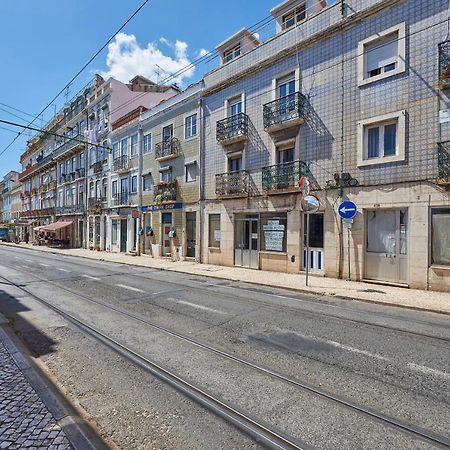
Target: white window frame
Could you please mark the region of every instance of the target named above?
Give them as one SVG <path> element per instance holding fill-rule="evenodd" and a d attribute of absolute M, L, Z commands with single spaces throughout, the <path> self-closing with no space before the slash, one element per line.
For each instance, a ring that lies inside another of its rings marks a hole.
<path fill-rule="evenodd" d="M 406 71 L 406 26 L 404 22 L 395 26 L 373 35 L 363 40 L 358 42 L 358 57 L 357 61 L 358 81 L 358 86 L 363 86 L 377 81 L 383 79 L 397 75 Z M 382 41 L 387 36 L 394 33 L 397 33 L 398 45 L 398 55 L 397 66 L 395 70 L 384 72 L 378 75 L 371 77 L 366 77 L 366 47 L 372 44 L 376 44 L 377 41 Z"/>
<path fill-rule="evenodd" d="M 282 31 L 288 30 L 294 27 L 305 20 L 307 16 L 307 13 L 306 2 L 304 2 L 296 7 L 292 10 L 282 15 L 281 26 Z M 285 25 L 286 21 L 285 19 L 290 16 L 292 16 L 294 22 L 289 27 Z M 305 15 L 304 19 L 298 20 L 297 18 L 301 11 L 302 9 Z"/>
<path fill-rule="evenodd" d="M 142 176 L 142 191 L 145 192 L 150 192 L 153 190 L 154 186 L 154 179 L 152 174 L 150 173 L 149 173 Z M 150 177 L 148 178 L 152 181 L 150 189 L 145 189 L 145 179 L 146 177 Z"/>
<path fill-rule="evenodd" d="M 406 130 L 406 111 L 404 110 L 399 111 L 366 119 L 360 120 L 357 125 L 358 129 L 357 136 L 357 150 L 358 148 L 357 163 L 358 167 L 403 161 L 405 160 Z M 389 156 L 381 156 L 373 158 L 367 158 L 368 147 L 367 130 L 373 126 L 382 125 L 387 125 L 395 122 L 397 123 L 397 128 L 396 137 L 397 141 L 396 146 L 396 154 Z"/>
<path fill-rule="evenodd" d="M 228 49 L 223 52 L 223 63 L 225 64 L 233 60 L 242 54 L 241 44 L 240 42 Z"/>
<path fill-rule="evenodd" d="M 152 149 L 153 143 L 152 132 L 143 135 L 143 154 L 152 154 Z M 149 149 L 148 147 L 146 151 L 146 140 L 150 139 L 150 144 Z"/>
<path fill-rule="evenodd" d="M 137 133 L 136 133 L 130 136 L 130 158 L 134 158 L 137 157 L 139 148 L 139 137 Z M 136 139 L 135 146 L 133 146 L 133 138 L 135 138 Z M 133 153 L 133 148 L 135 148 L 135 153 Z"/>
<path fill-rule="evenodd" d="M 132 174 L 130 178 L 130 194 L 136 194 L 138 191 L 138 175 L 136 174 Z M 133 191 L 133 180 L 137 180 L 136 181 L 135 189 Z"/>
<path fill-rule="evenodd" d="M 193 112 L 184 116 L 184 141 L 188 141 L 197 137 L 198 133 L 198 116 L 197 112 Z M 192 134 L 187 135 L 188 130 L 192 133 L 192 130 L 194 122 L 195 122 L 195 134 Z M 187 119 L 191 119 L 189 128 L 188 129 L 187 123 Z M 191 121 L 193 120 L 190 118 L 194 117 L 195 115 L 195 121 Z"/>
<path fill-rule="evenodd" d="M 193 162 L 186 163 L 185 166 L 185 182 L 191 184 L 189 183 L 194 183 L 198 181 L 198 165 L 196 161 L 191 161 Z M 195 169 L 195 178 L 193 179 L 188 179 L 188 167 L 192 167 L 192 165 Z"/>

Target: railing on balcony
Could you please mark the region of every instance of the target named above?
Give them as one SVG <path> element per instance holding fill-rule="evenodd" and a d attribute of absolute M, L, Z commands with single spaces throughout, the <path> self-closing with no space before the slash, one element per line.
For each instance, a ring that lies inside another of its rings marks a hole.
<path fill-rule="evenodd" d="M 246 114 L 241 112 L 222 120 L 218 121 L 216 125 L 216 138 L 219 143 L 230 143 L 235 142 L 246 139 L 248 135 L 249 118 Z"/>
<path fill-rule="evenodd" d="M 168 182 L 161 182 L 154 186 L 154 194 L 155 202 L 158 204 L 165 202 L 177 201 L 177 184 L 176 180 Z"/>
<path fill-rule="evenodd" d="M 450 184 L 450 141 L 446 142 L 440 143 L 438 145 L 438 181 L 437 179 L 438 184 L 441 184 L 449 186 Z"/>
<path fill-rule="evenodd" d="M 75 204 L 77 205 L 59 206 L 55 207 L 55 214 L 57 215 L 70 214 L 75 214 L 84 213 L 84 204 Z"/>
<path fill-rule="evenodd" d="M 53 180 L 48 183 L 48 190 L 52 190 L 56 189 L 57 185 L 56 180 Z"/>
<path fill-rule="evenodd" d="M 180 154 L 181 148 L 179 140 L 174 137 L 167 141 L 155 144 L 155 159 L 159 160 L 164 159 L 168 159 L 176 157 Z"/>
<path fill-rule="evenodd" d="M 74 139 L 71 139 L 66 142 L 61 144 L 58 148 L 53 151 L 53 158 L 55 159 L 59 157 L 67 152 L 71 150 L 82 150 L 85 148 L 85 144 L 79 141 L 82 141 L 83 137 L 79 136 L 78 136 Z"/>
<path fill-rule="evenodd" d="M 50 153 L 50 154 L 44 157 L 41 157 L 39 161 L 37 161 L 38 167 L 40 168 L 48 164 L 53 162 L 53 153 Z"/>
<path fill-rule="evenodd" d="M 283 163 L 262 168 L 262 188 L 267 191 L 288 190 L 300 190 L 299 182 L 301 177 L 309 174 L 309 169 L 307 164 L 302 161 L 293 161 L 291 162 Z"/>
<path fill-rule="evenodd" d="M 78 168 L 80 169 L 76 169 L 76 178 L 84 178 L 85 176 L 85 169 L 83 168 Z"/>
<path fill-rule="evenodd" d="M 93 210 L 100 210 L 106 202 L 106 197 L 91 197 L 89 198 L 88 199 L 88 209 Z"/>
<path fill-rule="evenodd" d="M 445 88 L 450 87 L 450 41 L 446 41 L 438 44 L 439 64 L 439 83 L 441 88 Z"/>
<path fill-rule="evenodd" d="M 237 197 L 248 196 L 250 193 L 250 175 L 248 171 L 244 170 L 243 170 L 226 173 L 216 174 L 216 187 L 215 191 L 217 196 L 222 197 Z"/>
<path fill-rule="evenodd" d="M 117 172 L 124 171 L 128 170 L 130 167 L 130 161 L 128 155 L 123 155 L 116 158 L 114 159 L 113 166 L 113 170 Z"/>
<path fill-rule="evenodd" d="M 101 173 L 103 169 L 103 161 L 98 161 L 94 163 L 91 166 L 92 169 L 94 174 Z"/>
<path fill-rule="evenodd" d="M 114 194 L 112 200 L 113 206 L 129 205 L 129 195 L 128 191 L 124 191 L 119 193 Z"/>
<path fill-rule="evenodd" d="M 307 106 L 307 97 L 303 94 L 299 92 L 296 92 L 263 105 L 263 120 L 265 129 L 278 128 L 290 124 L 295 125 L 300 123 L 303 121 L 306 114 Z"/>

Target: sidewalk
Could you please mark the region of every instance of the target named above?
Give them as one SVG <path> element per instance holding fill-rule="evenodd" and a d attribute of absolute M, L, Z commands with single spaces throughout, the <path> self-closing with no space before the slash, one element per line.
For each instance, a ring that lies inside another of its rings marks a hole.
<path fill-rule="evenodd" d="M 299 274 L 278 273 L 234 267 L 228 267 L 197 263 L 189 261 L 179 261 L 173 262 L 167 259 L 152 258 L 146 255 L 138 257 L 119 253 L 100 252 L 83 249 L 54 249 L 23 244 L 18 245 L 2 243 L 1 245 L 30 249 L 38 251 L 74 256 L 97 260 L 120 263 L 211 277 L 293 290 L 313 295 L 332 296 L 350 300 L 356 300 L 433 312 L 450 315 L 450 293 L 417 290 L 371 283 L 347 281 L 338 279 L 315 276 L 309 278 L 309 286 L 305 287 L 305 275 Z"/>

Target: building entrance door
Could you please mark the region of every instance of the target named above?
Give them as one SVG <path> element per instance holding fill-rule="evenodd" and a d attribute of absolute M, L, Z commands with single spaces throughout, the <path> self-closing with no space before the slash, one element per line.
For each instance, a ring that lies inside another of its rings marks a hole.
<path fill-rule="evenodd" d="M 120 252 L 126 252 L 127 250 L 127 219 L 121 219 L 120 232 Z"/>
<path fill-rule="evenodd" d="M 407 210 L 376 210 L 376 211 L 366 211 L 366 238 L 365 261 L 365 278 L 380 281 L 407 284 L 408 280 L 407 232 L 408 222 L 408 217 Z"/>
<path fill-rule="evenodd" d="M 259 268 L 259 240 L 258 227 L 259 221 L 257 216 L 247 216 L 241 217 L 237 216 L 235 220 L 235 265 L 238 266 L 247 267 L 257 269 Z"/>
<path fill-rule="evenodd" d="M 196 254 L 195 252 L 196 244 L 196 212 L 187 212 L 186 215 L 186 256 L 189 257 L 195 258 Z"/>
<path fill-rule="evenodd" d="M 163 256 L 171 256 L 171 239 L 169 235 L 170 232 L 172 227 L 172 213 L 162 213 L 162 226 L 163 230 L 162 236 L 163 244 L 162 249 L 163 247 Z"/>

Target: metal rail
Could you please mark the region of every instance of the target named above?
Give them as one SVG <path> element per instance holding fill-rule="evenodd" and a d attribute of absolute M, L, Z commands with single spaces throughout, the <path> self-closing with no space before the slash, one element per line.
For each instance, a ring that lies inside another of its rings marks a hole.
<path fill-rule="evenodd" d="M 101 306 L 172 336 L 194 345 L 195 346 L 219 355 L 225 358 L 246 366 L 301 389 L 312 393 L 374 419 L 378 420 L 389 426 L 414 435 L 419 438 L 440 446 L 446 448 L 450 448 L 450 439 L 433 432 L 375 410 L 372 408 L 357 404 L 351 400 L 307 383 L 302 382 L 288 376 L 247 360 L 211 346 L 202 342 L 152 322 L 100 301 L 92 299 L 68 288 L 62 287 L 55 283 L 44 279 L 33 274 L 32 276 L 51 283 L 59 288 L 77 296 L 87 301 Z M 33 295 L 23 288 L 19 286 L 17 286 L 29 294 Z M 26 273 L 19 270 L 13 269 L 21 272 Z M 6 279 L 3 275 L 1 278 Z"/>

